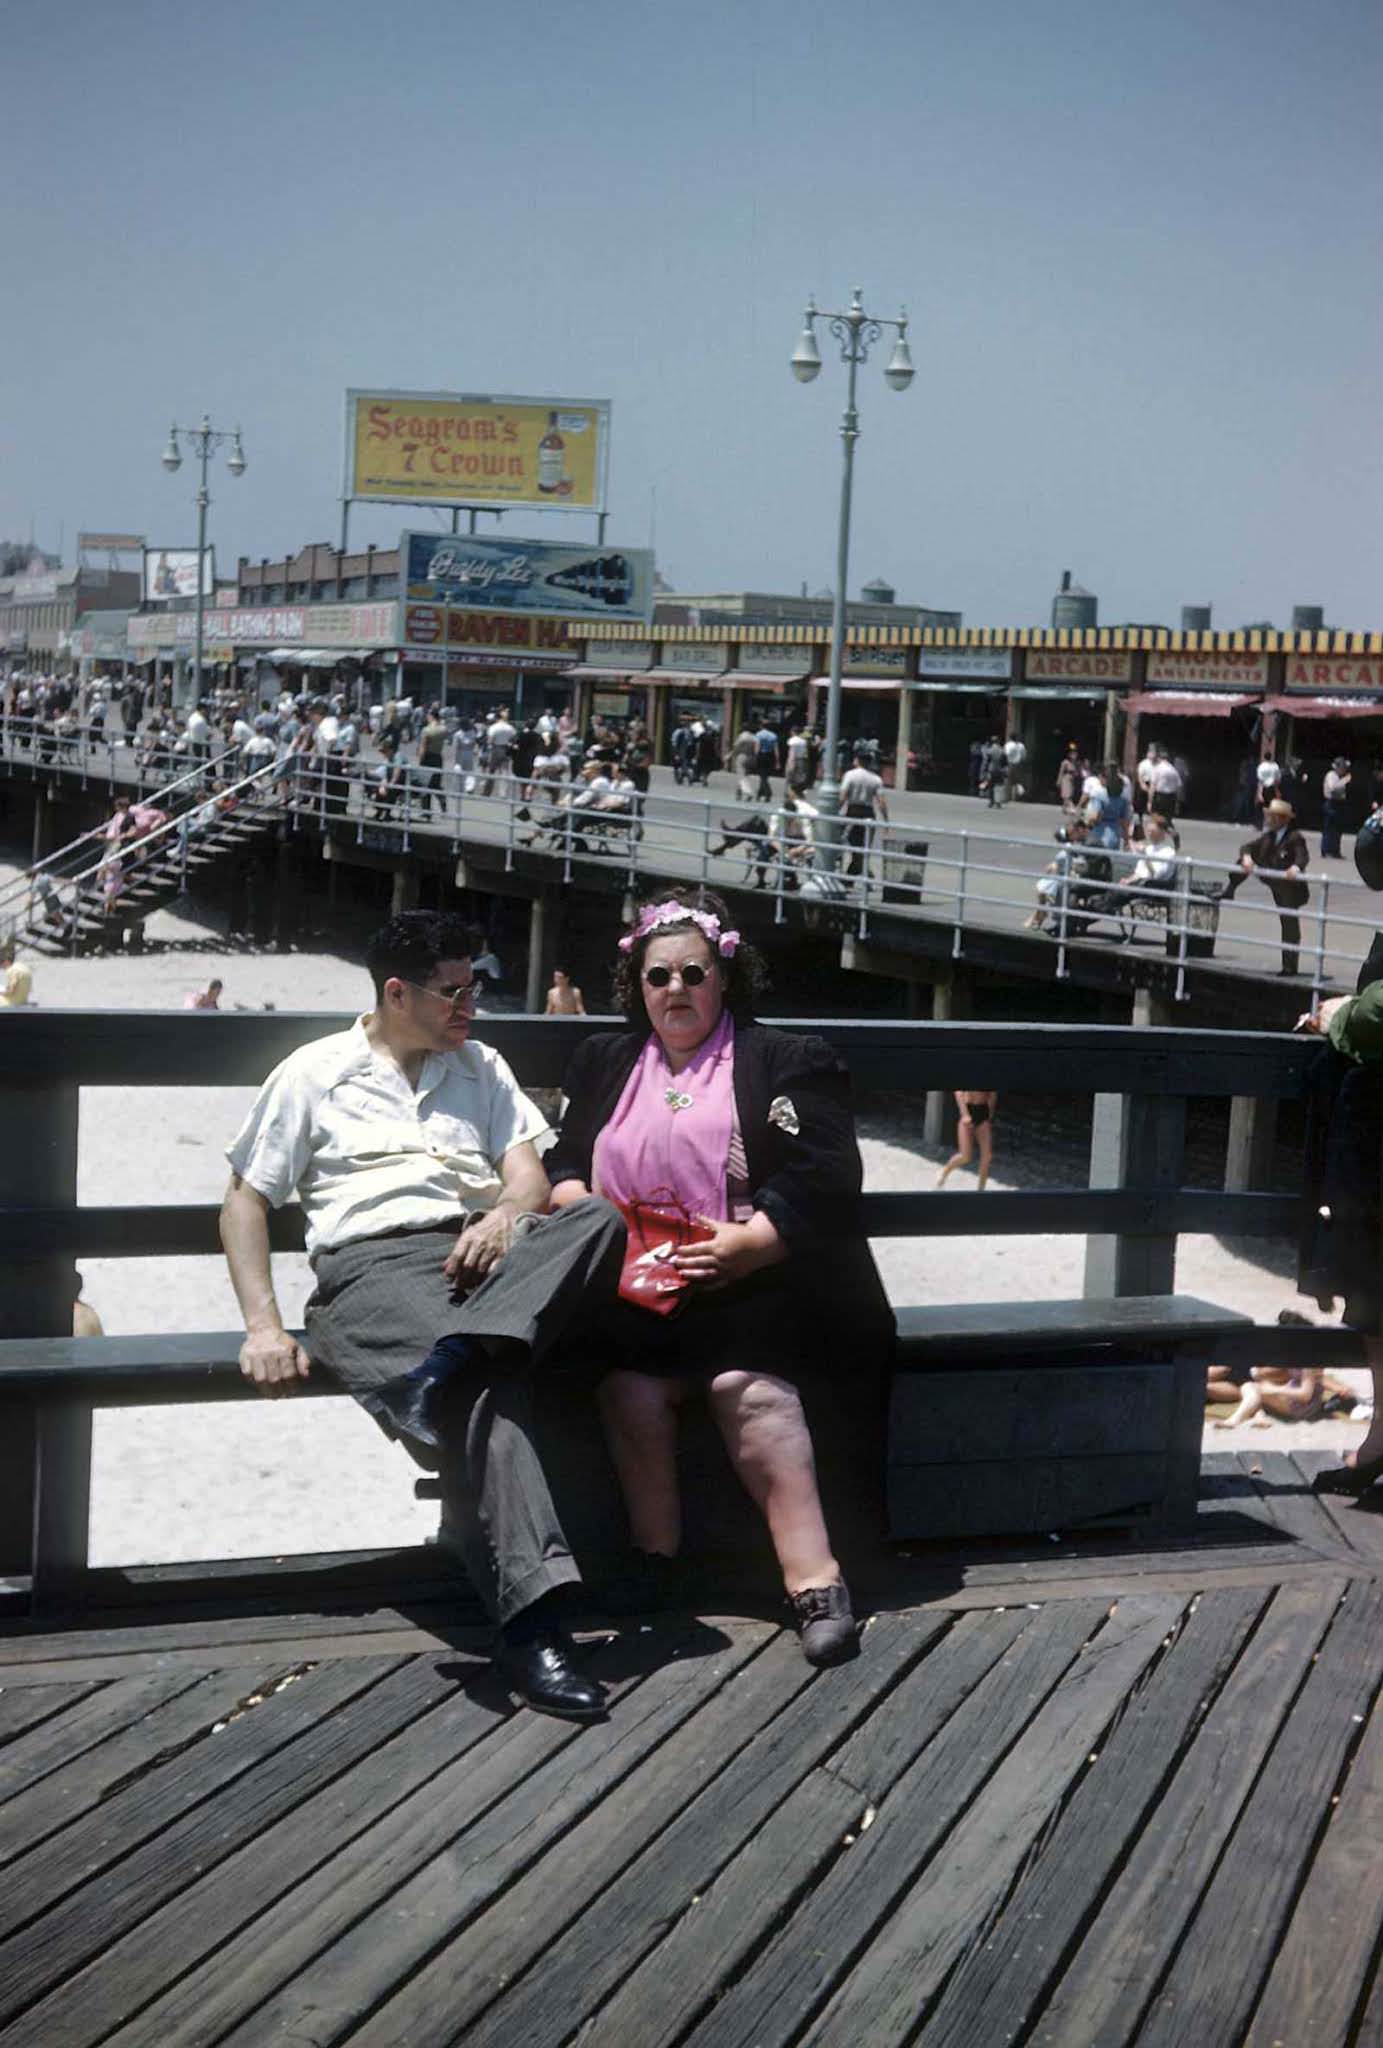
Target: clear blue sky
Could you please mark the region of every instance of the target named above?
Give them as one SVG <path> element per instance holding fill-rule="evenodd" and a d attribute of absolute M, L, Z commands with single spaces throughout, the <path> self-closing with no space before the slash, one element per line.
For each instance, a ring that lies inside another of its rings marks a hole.
<path fill-rule="evenodd" d="M 190 468 L 169 479 L 157 463 L 170 418 L 243 425 L 248 475 L 216 474 L 212 526 L 221 565 L 337 534 L 343 389 L 363 385 L 607 396 L 613 401 L 612 538 L 645 543 L 655 500 L 659 566 L 682 589 L 822 587 L 832 579 L 844 372 L 835 360 L 805 389 L 787 371 L 806 296 L 841 305 L 857 281 L 880 312 L 909 306 L 918 376 L 905 396 L 886 389 L 880 356 L 864 374 L 852 586 L 882 573 L 909 600 L 963 609 L 970 623 L 1041 623 L 1062 567 L 1101 595 L 1101 620 L 1171 620 L 1182 601 L 1210 601 L 1226 627 L 1319 601 L 1333 624 L 1383 627 L 1383 10 L 1359 0 L 1263 7 L 1258 1 L 958 0 L 596 0 L 389 9 L 355 0 L 250 0 L 215 9 L 151 0 L 80 0 L 3 13 L 4 316 L 0 318 L 0 531 L 54 546 L 81 526 L 139 530 L 163 545 L 193 538 Z M 409 515 L 371 509 L 352 531 L 386 543 Z M 532 521 L 526 530 L 583 538 L 582 521 Z"/>

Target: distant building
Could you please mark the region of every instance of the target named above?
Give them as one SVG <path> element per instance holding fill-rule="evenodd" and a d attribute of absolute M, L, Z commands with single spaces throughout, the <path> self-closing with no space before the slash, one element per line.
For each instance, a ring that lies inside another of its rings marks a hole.
<path fill-rule="evenodd" d="M 655 596 L 654 624 L 708 627 L 717 625 L 800 626 L 830 626 L 834 602 L 828 593 L 812 596 L 743 591 L 711 593 L 666 592 Z M 860 599 L 846 603 L 847 623 L 862 626 L 958 628 L 963 624 L 962 613 L 896 603 L 891 586 L 877 581 L 865 586 Z"/>

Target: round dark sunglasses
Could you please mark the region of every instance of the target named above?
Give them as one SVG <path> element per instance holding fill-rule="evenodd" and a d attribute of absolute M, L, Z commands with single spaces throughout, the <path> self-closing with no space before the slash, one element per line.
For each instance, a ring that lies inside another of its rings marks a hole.
<path fill-rule="evenodd" d="M 648 986 L 660 990 L 669 986 L 675 973 L 677 973 L 685 989 L 697 989 L 708 977 L 709 969 L 700 963 L 692 962 L 677 970 L 658 963 L 644 970 L 643 978 Z"/>

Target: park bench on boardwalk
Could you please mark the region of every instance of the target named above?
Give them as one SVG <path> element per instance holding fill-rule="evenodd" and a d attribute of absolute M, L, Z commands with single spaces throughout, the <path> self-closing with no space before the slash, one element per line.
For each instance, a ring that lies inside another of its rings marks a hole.
<path fill-rule="evenodd" d="M 1249 1105 L 1296 1097 L 1311 1048 L 1284 1038 L 1103 1028 L 828 1024 L 863 1087 L 1095 1093 L 1091 1189 L 870 1196 L 871 1234 L 1091 1232 L 1081 1301 L 901 1304 L 888 1440 L 888 1501 L 908 1553 L 879 1573 L 860 1660 L 813 1674 L 773 1613 L 745 1603 L 591 1636 L 584 1654 L 612 1691 L 609 1723 L 585 1730 L 512 1709 L 441 1555 L 223 1561 L 213 1567 L 87 1567 L 91 1412 L 110 1402 L 256 1398 L 236 1373 L 238 1335 L 69 1338 L 73 1255 L 211 1252 L 214 1210 L 76 1207 L 77 1086 L 249 1082 L 335 1018 L 65 1016 L 7 1019 L 4 1335 L 1 1339 L 3 1569 L 15 1583 L 0 1638 L 0 2045 L 273 2041 L 607 2048 L 908 2041 L 944 2048 L 1021 2038 L 1249 2048 L 1284 2040 L 1364 2045 L 1383 2037 L 1383 1904 L 1374 1828 L 1383 1761 L 1383 1517 L 1309 1493 L 1310 1455 L 1198 1458 L 1205 1359 L 1344 1356 L 1354 1339 L 1270 1328 L 1172 1291 L 1179 1231 L 1281 1236 L 1295 1205 L 1261 1185 L 1266 1116 Z M 1187 1101 L 1233 1097 L 1231 1191 L 1182 1188 Z M 554 1085 L 587 1022 L 530 1020 L 483 1026 L 530 1086 Z M 275 1246 L 292 1247 L 297 1218 L 277 1215 Z"/>
<path fill-rule="evenodd" d="M 1277 1102 L 1297 1096 L 1312 1045 L 1267 1035 L 1092 1027 L 854 1024 L 824 1026 L 848 1059 L 857 1088 L 915 1092 L 919 1073 L 936 1090 L 981 1082 L 1011 1094 L 1071 1091 L 1095 1096 L 1089 1189 L 990 1191 L 980 1204 L 935 1191 L 866 1195 L 870 1235 L 1066 1232 L 1088 1235 L 1084 1299 L 994 1304 L 895 1302 L 899 1326 L 887 1432 L 887 1498 L 891 1533 L 912 1540 L 1079 1529 L 1103 1521 L 1183 1532 L 1196 1521 L 1205 1364 L 1237 1345 L 1259 1363 L 1319 1354 L 1322 1342 L 1352 1357 L 1356 1339 L 1282 1330 L 1174 1292 L 1176 1235 L 1193 1229 L 1247 1236 L 1289 1235 L 1296 1223 L 1292 1198 L 1250 1185 Z M 238 1333 L 76 1339 L 56 1332 L 69 1314 L 71 1257 L 215 1252 L 215 1210 L 189 1207 L 102 1209 L 76 1207 L 76 1092 L 79 1085 L 257 1081 L 289 1048 L 340 1024 L 339 1018 L 107 1015 L 94 1036 L 78 1013 L 7 1019 L 15 1076 L 6 1087 L 10 1145 L 4 1206 L 10 1278 L 0 1356 L 0 1396 L 10 1408 L 0 1571 L 31 1576 L 35 1606 L 79 1600 L 86 1578 L 92 1412 L 102 1405 L 256 1397 L 237 1375 Z M 532 1087 L 556 1086 L 577 1038 L 600 1026 L 591 1020 L 488 1020 L 483 1028 Z M 1231 1190 L 1182 1188 L 1187 1101 L 1193 1096 L 1233 1100 Z M 301 1247 L 301 1220 L 293 1209 L 270 1219 L 276 1249 Z M 588 1523 L 594 1542 L 617 1524 L 612 1492 Z M 721 1486 L 714 1514 L 736 1511 L 735 1489 Z M 869 1445 L 857 1430 L 851 1448 L 865 1460 Z"/>

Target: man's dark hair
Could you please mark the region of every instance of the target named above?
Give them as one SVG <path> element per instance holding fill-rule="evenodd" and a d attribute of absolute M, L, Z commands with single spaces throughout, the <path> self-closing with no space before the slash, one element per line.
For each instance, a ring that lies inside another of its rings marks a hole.
<path fill-rule="evenodd" d="M 414 911 L 397 914 L 367 941 L 365 959 L 377 999 L 381 998 L 385 983 L 394 976 L 424 986 L 443 960 L 472 959 L 485 950 L 484 937 L 464 917 L 452 912 Z"/>

